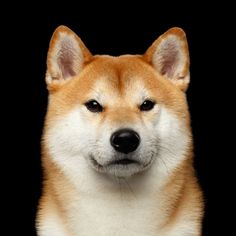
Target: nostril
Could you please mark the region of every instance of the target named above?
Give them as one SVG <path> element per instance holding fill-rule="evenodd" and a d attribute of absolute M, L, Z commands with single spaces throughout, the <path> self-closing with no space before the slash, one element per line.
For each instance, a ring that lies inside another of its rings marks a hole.
<path fill-rule="evenodd" d="M 137 132 L 134 131 L 130 129 L 122 129 L 113 133 L 110 140 L 111 144 L 116 151 L 127 154 L 128 153 L 135 151 L 139 145 L 140 141 L 140 137 Z"/>

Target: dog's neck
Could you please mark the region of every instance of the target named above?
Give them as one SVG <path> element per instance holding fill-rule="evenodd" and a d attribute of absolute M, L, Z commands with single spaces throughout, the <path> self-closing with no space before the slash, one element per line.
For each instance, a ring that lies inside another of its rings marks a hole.
<path fill-rule="evenodd" d="M 66 168 L 62 171 L 55 168 L 49 179 L 52 185 L 48 188 L 54 189 L 51 192 L 55 201 L 59 206 L 58 208 L 62 209 L 66 216 L 65 220 L 70 219 L 69 226 L 71 231 L 79 228 L 80 232 L 91 232 L 91 235 L 107 235 L 118 230 L 125 235 L 133 230 L 135 235 L 155 235 L 155 229 L 160 228 L 167 224 L 171 216 L 174 202 L 179 201 L 178 197 L 184 185 L 184 181 L 183 174 L 177 173 L 171 177 L 167 171 L 165 177 L 163 174 L 158 176 L 154 165 L 148 170 L 137 175 L 127 178 L 121 178 L 109 176 L 105 174 L 99 173 L 86 164 L 88 163 L 81 161 L 79 170 L 74 167 Z M 175 185 L 171 192 L 170 196 L 163 194 L 167 192 L 163 190 Z M 60 190 L 60 186 L 67 186 L 68 188 Z M 97 232 L 98 228 L 102 232 Z M 169 202 L 173 205 L 170 207 Z M 53 184 L 56 180 L 57 184 Z"/>

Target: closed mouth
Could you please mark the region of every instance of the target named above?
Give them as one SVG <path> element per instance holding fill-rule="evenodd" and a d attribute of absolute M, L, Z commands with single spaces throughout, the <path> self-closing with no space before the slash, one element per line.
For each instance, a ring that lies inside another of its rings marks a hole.
<path fill-rule="evenodd" d="M 120 171 L 120 174 L 118 174 L 123 176 L 122 171 L 124 171 L 124 173 L 129 173 L 126 175 L 130 175 L 134 173 L 134 172 L 137 173 L 146 169 L 151 165 L 153 158 L 151 158 L 149 162 L 145 164 L 136 160 L 131 159 L 127 158 L 120 159 L 111 161 L 103 165 L 98 162 L 93 156 L 90 156 L 90 163 L 92 164 L 91 166 L 100 172 L 107 173 L 115 174 L 117 176 L 118 171 Z"/>
<path fill-rule="evenodd" d="M 104 168 L 105 167 L 118 165 L 121 166 L 127 166 L 133 164 L 141 164 L 138 161 L 127 158 L 122 159 L 118 160 L 111 161 L 111 162 L 105 165 L 100 165 L 102 164 L 98 163 L 96 159 L 92 157 L 90 157 L 91 163 L 92 161 L 93 166 L 100 170 Z"/>
<path fill-rule="evenodd" d="M 124 159 L 112 161 L 109 165 L 127 165 L 134 164 L 138 164 L 138 162 L 137 161 L 126 158 L 124 158 Z"/>

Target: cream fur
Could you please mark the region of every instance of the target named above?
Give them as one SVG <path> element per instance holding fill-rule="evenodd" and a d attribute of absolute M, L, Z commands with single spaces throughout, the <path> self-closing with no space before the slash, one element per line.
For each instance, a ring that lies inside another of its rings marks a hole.
<path fill-rule="evenodd" d="M 146 236 L 199 236 L 201 232 L 201 223 L 203 208 L 201 192 L 196 179 L 192 165 L 192 140 L 188 109 L 184 92 L 187 88 L 189 80 L 187 43 L 183 31 L 177 28 L 171 29 L 157 40 L 143 56 L 123 56 L 119 57 L 101 56 L 92 56 L 78 37 L 66 27 L 59 27 L 54 34 L 50 46 L 48 57 L 47 83 L 50 94 L 43 138 L 43 154 L 42 158 L 44 171 L 43 193 L 40 201 L 37 219 L 37 231 L 39 236 L 72 236 L 89 235 L 107 236 L 114 235 L 121 236 L 125 235 Z M 110 142 L 110 138 L 113 132 L 123 128 L 134 129 L 140 136 L 140 145 L 134 152 L 127 154 L 121 154 L 115 151 Z M 163 48 L 165 53 L 174 46 L 178 55 L 174 56 L 173 78 L 167 78 L 161 74 L 161 68 Z M 94 113 L 88 110 L 84 104 L 93 98 L 104 107 L 103 111 L 99 113 Z M 124 156 L 135 160 L 140 164 L 132 164 L 125 166 L 108 164 L 116 159 Z M 149 111 L 140 111 L 139 107 L 147 99 L 155 101 L 155 107 Z M 68 63 L 62 69 L 57 63 L 58 54 L 62 59 L 59 64 L 64 62 Z M 68 52 L 65 42 L 69 42 L 69 53 L 76 54 L 67 60 Z M 71 73 L 72 77 L 62 77 Z"/>

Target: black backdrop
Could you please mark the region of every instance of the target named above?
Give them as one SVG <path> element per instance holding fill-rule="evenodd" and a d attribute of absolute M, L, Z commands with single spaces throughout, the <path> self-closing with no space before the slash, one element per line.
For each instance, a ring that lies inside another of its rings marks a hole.
<path fill-rule="evenodd" d="M 35 235 L 34 224 L 36 208 L 41 189 L 40 140 L 47 101 L 47 93 L 44 80 L 46 68 L 46 56 L 50 37 L 57 26 L 63 24 L 68 26 L 79 35 L 93 54 L 105 54 L 118 55 L 126 53 L 135 54 L 143 53 L 157 37 L 171 27 L 176 26 L 182 27 L 186 32 L 189 44 L 191 61 L 191 84 L 187 93 L 192 119 L 192 124 L 195 143 L 195 166 L 205 195 L 206 209 L 203 227 L 203 235 L 227 235 L 227 233 L 219 234 L 221 230 L 228 231 L 230 223 L 225 224 L 228 208 L 226 207 L 229 191 L 226 183 L 229 163 L 227 157 L 227 149 L 222 146 L 227 137 L 224 125 L 228 116 L 227 109 L 226 88 L 229 84 L 222 83 L 226 76 L 221 61 L 227 59 L 220 56 L 227 46 L 222 47 L 221 43 L 225 37 L 226 26 L 219 24 L 218 16 L 212 16 L 209 11 L 205 12 L 194 9 L 179 12 L 174 6 L 165 8 L 148 5 L 143 8 L 128 10 L 124 5 L 117 10 L 118 2 L 110 3 L 110 9 L 96 10 L 96 6 L 91 3 L 90 8 L 80 9 L 74 6 L 60 10 L 48 9 L 39 10 L 37 5 L 15 15 L 9 9 L 10 17 L 14 18 L 13 22 L 4 25 L 4 39 L 9 46 L 9 52 L 4 59 L 10 69 L 2 68 L 7 74 L 7 84 L 1 92 L 10 91 L 3 101 L 7 111 L 6 116 L 11 125 L 8 129 L 6 138 L 11 145 L 7 147 L 9 164 L 3 168 L 5 179 L 7 200 L 10 200 L 10 207 L 5 216 L 7 223 L 7 235 Z M 3 44 L 3 50 L 7 49 Z"/>

